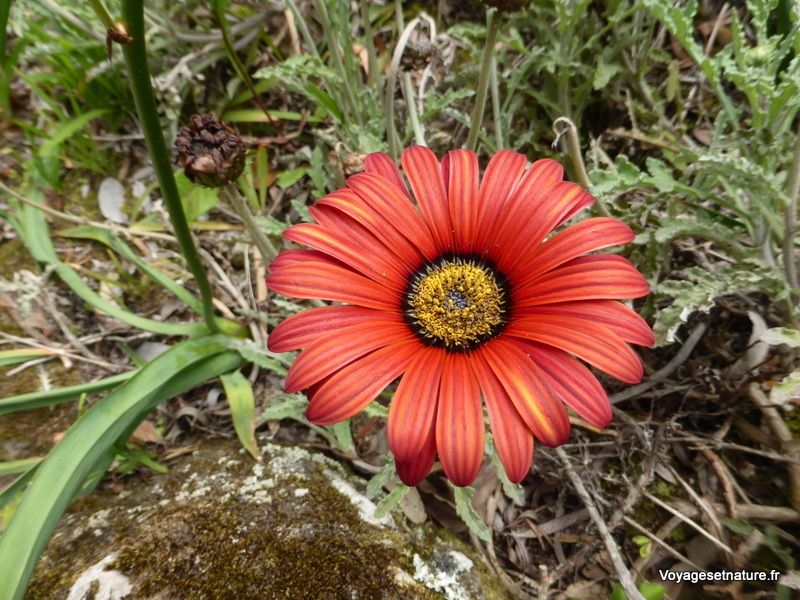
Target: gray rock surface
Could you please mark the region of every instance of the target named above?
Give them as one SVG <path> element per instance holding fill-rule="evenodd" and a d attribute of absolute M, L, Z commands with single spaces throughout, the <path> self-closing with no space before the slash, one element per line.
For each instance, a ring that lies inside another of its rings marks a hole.
<path fill-rule="evenodd" d="M 399 512 L 376 518 L 375 504 L 364 495 L 365 483 L 320 453 L 269 443 L 263 445 L 264 465 L 255 463 L 232 443 L 207 446 L 178 461 L 166 475 L 155 475 L 147 482 L 131 478 L 117 495 L 107 490 L 77 501 L 60 525 L 37 568 L 26 598 L 32 599 L 107 600 L 298 599 L 491 599 L 507 597 L 501 585 L 463 542 L 429 525 L 413 526 Z"/>

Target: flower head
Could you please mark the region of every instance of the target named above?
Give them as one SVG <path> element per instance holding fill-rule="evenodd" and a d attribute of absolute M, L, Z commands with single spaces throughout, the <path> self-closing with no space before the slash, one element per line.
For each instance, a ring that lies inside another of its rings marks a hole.
<path fill-rule="evenodd" d="M 220 121 L 212 113 L 203 115 L 192 115 L 188 125 L 180 129 L 175 141 L 179 161 L 187 177 L 193 182 L 197 182 L 206 187 L 220 187 L 237 179 L 243 171 L 245 164 L 246 148 L 238 134 L 232 127 Z"/>
<path fill-rule="evenodd" d="M 367 406 L 388 384 L 401 377 L 389 410 L 388 439 L 401 480 L 414 486 L 426 476 L 438 454 L 447 478 L 460 487 L 473 482 L 483 458 L 485 404 L 497 451 L 511 481 L 522 481 L 531 466 L 535 439 L 550 447 L 566 441 L 570 427 L 565 404 L 592 425 L 605 428 L 612 416 L 605 390 L 581 360 L 630 384 L 641 380 L 643 366 L 628 344 L 652 345 L 655 338 L 645 322 L 617 299 L 641 297 L 649 292 L 645 279 L 626 259 L 616 255 L 587 253 L 632 241 L 634 234 L 624 223 L 610 218 L 590 218 L 550 234 L 594 200 L 581 186 L 563 180 L 563 168 L 551 159 L 530 163 L 519 153 L 504 150 L 494 155 L 481 179 L 476 154 L 463 150 L 450 151 L 441 162 L 425 147 L 411 147 L 402 154 L 404 176 L 388 156 L 378 153 L 367 156 L 364 172 L 351 177 L 345 187 L 316 202 L 309 210 L 316 223 L 295 225 L 284 232 L 287 239 L 310 248 L 285 250 L 272 263 L 268 283 L 273 291 L 292 297 L 322 299 L 345 304 L 314 308 L 285 319 L 270 335 L 269 348 L 279 352 L 302 349 L 284 383 L 288 392 L 305 390 L 310 400 L 306 415 L 312 422 L 325 425 L 349 418 Z"/>

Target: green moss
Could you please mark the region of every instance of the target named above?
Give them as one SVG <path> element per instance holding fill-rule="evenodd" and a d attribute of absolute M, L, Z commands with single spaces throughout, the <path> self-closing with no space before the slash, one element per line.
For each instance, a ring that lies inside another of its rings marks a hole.
<path fill-rule="evenodd" d="M 166 475 L 154 477 L 151 485 L 139 486 L 133 478 L 129 496 L 121 499 L 107 490 L 73 506 L 74 514 L 66 518 L 36 571 L 27 598 L 34 600 L 62 597 L 81 573 L 114 551 L 118 553 L 113 567 L 130 577 L 134 598 L 161 597 L 174 599 L 273 598 L 311 599 L 339 597 L 435 600 L 443 596 L 413 581 L 415 553 L 433 565 L 451 549 L 475 557 L 461 540 L 444 542 L 429 528 L 416 528 L 411 532 L 374 526 L 364 520 L 352 501 L 331 485 L 331 477 L 346 479 L 343 470 L 330 460 L 290 447 L 265 446 L 266 465 L 262 473 L 231 444 L 200 451 Z M 500 585 L 475 558 L 473 590 L 492 599 L 508 597 Z M 107 526 L 98 531 L 86 525 L 100 506 L 114 513 Z"/>

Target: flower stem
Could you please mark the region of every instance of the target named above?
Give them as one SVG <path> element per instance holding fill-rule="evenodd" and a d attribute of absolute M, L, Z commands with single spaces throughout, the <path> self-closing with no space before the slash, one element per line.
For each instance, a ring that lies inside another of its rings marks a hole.
<path fill-rule="evenodd" d="M 406 108 L 415 138 L 415 144 L 422 146 L 427 146 L 424 134 L 417 111 L 416 107 L 412 82 L 410 73 L 404 72 L 401 81 L 402 89 L 406 104 Z"/>
<path fill-rule="evenodd" d="M 377 53 L 374 42 L 372 26 L 369 13 L 369 0 L 360 0 L 360 10 L 362 26 L 364 30 L 365 40 L 368 56 L 368 75 L 367 82 L 370 86 L 375 85 L 378 80 L 379 73 L 379 69 L 377 57 Z"/>
<path fill-rule="evenodd" d="M 491 85 L 491 93 L 496 144 L 496 149 L 501 151 L 505 146 L 503 132 L 501 105 L 499 93 L 499 86 L 497 74 L 497 59 L 495 55 L 492 58 L 490 85 Z"/>
<path fill-rule="evenodd" d="M 117 25 L 113 18 L 101 0 L 90 0 L 91 6 L 97 16 L 107 30 L 111 30 L 115 29 Z"/>
<path fill-rule="evenodd" d="M 560 117 L 553 123 L 553 128 L 557 136 L 556 142 L 563 137 L 565 151 L 569 158 L 573 168 L 573 173 L 579 184 L 588 191 L 591 189 L 591 182 L 588 176 L 582 154 L 576 126 L 568 117 Z M 606 205 L 599 200 L 601 199 L 596 199 L 596 206 L 603 215 L 608 217 L 612 216 Z"/>
<path fill-rule="evenodd" d="M 787 208 L 785 222 L 785 230 L 783 244 L 783 260 L 785 273 L 790 286 L 796 290 L 800 287 L 798 280 L 797 266 L 795 262 L 794 239 L 797 226 L 798 196 L 800 196 L 800 131 L 795 139 L 793 159 L 788 181 L 788 190 L 789 204 Z"/>
<path fill-rule="evenodd" d="M 147 61 L 142 0 L 121 0 L 123 21 L 128 33 L 132 38 L 131 42 L 122 46 L 125 59 L 130 78 L 130 84 L 145 140 L 172 225 L 188 267 L 194 278 L 201 296 L 205 323 L 212 332 L 219 332 L 219 327 L 214 316 L 211 286 L 201 262 L 190 231 L 173 174 L 172 167 L 159 119 Z"/>
<path fill-rule="evenodd" d="M 498 33 L 500 20 L 497 15 L 496 9 L 490 9 L 487 13 L 487 31 L 486 40 L 482 55 L 476 96 L 471 118 L 469 134 L 465 147 L 470 150 L 476 150 L 484 114 L 488 87 L 491 76 L 492 63 L 494 55 L 494 48 Z"/>
<path fill-rule="evenodd" d="M 232 183 L 224 186 L 220 190 L 221 194 L 241 219 L 251 238 L 261 254 L 262 262 L 267 263 L 277 254 L 277 250 L 269 239 L 259 227 L 252 213 L 239 192 Z"/>

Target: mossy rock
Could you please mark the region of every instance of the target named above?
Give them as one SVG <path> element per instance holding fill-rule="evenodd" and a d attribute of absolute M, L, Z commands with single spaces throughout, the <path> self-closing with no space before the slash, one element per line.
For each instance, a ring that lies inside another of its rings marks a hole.
<path fill-rule="evenodd" d="M 145 599 L 149 600 L 256 599 L 497 599 L 509 597 L 468 546 L 430 526 L 412 527 L 403 521 L 402 512 L 376 519 L 375 505 L 362 494 L 366 484 L 320 453 L 269 443 L 263 446 L 264 465 L 256 464 L 230 442 L 201 448 L 172 467 L 168 474 L 129 482 L 122 493 L 100 492 L 77 502 L 58 528 L 35 572 L 26 599 Z"/>

